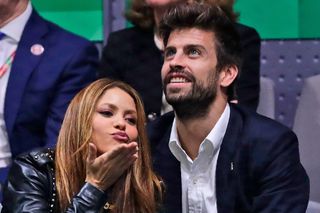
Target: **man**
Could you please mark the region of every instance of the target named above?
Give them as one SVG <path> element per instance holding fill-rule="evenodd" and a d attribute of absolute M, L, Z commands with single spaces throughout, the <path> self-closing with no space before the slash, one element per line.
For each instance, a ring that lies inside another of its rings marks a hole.
<path fill-rule="evenodd" d="M 7 169 L 3 169 L 10 165 L 12 159 L 18 154 L 32 149 L 36 147 L 54 146 L 66 108 L 75 94 L 86 85 L 95 79 L 95 69 L 98 59 L 98 53 L 94 45 L 84 39 L 70 33 L 40 17 L 28 0 L 0 0 L 0 79 L 0 169 L 0 182 L 5 179 Z"/>
<path fill-rule="evenodd" d="M 165 46 L 162 74 L 163 87 L 167 101 L 173 106 L 174 113 L 166 114 L 148 125 L 149 138 L 151 143 L 155 170 L 163 179 L 166 189 L 166 194 L 164 200 L 164 212 L 231 213 L 266 212 L 296 213 L 305 212 L 308 201 L 309 191 L 309 180 L 299 160 L 298 145 L 297 139 L 292 131 L 274 121 L 244 109 L 234 104 L 228 104 L 228 97 L 232 97 L 233 89 L 239 70 L 241 53 L 237 34 L 232 24 L 224 14 L 220 8 L 199 4 L 184 4 L 172 9 L 164 16 L 160 29 Z"/>
<path fill-rule="evenodd" d="M 135 88 L 139 93 L 143 100 L 148 121 L 154 120 L 160 115 L 172 110 L 170 106 L 166 101 L 163 94 L 161 80 L 161 69 L 163 62 L 162 54 L 163 50 L 162 42 L 159 37 L 157 31 L 161 18 L 166 10 L 176 4 L 186 2 L 186 0 L 132 0 L 126 17 L 135 26 L 111 33 L 108 37 L 108 41 L 102 52 L 100 72 L 100 76 L 121 80 L 126 82 Z M 241 67 L 242 71 L 236 90 L 236 97 L 234 97 L 241 105 L 249 107 L 254 110 L 257 109 L 259 97 L 260 79 L 260 37 L 256 30 L 252 28 L 235 22 L 238 14 L 233 11 L 233 6 L 234 0 L 188 0 L 190 2 L 207 2 L 216 5 L 220 5 L 231 18 L 240 37 L 240 44 L 244 50 L 242 53 L 243 58 Z"/>

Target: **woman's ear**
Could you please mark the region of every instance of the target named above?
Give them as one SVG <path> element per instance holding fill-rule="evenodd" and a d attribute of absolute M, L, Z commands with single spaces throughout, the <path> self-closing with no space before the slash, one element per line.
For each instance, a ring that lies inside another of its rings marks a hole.
<path fill-rule="evenodd" d="M 225 87 L 227 87 L 232 84 L 232 83 L 236 78 L 238 74 L 238 67 L 235 65 L 229 65 L 222 70 L 219 75 L 220 75 L 220 86 Z"/>

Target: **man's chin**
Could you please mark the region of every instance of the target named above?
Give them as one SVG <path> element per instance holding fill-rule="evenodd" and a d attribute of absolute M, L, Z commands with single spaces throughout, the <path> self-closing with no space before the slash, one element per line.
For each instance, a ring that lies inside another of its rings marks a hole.
<path fill-rule="evenodd" d="M 178 104 L 185 101 L 186 99 L 186 95 L 178 94 L 169 94 L 171 95 L 166 95 L 166 99 L 169 104 L 172 105 Z"/>
<path fill-rule="evenodd" d="M 167 87 L 166 90 L 166 95 L 165 93 L 166 97 L 167 97 L 171 99 L 180 99 L 178 98 L 183 97 L 190 93 L 190 89 L 189 88 L 173 87 Z"/>

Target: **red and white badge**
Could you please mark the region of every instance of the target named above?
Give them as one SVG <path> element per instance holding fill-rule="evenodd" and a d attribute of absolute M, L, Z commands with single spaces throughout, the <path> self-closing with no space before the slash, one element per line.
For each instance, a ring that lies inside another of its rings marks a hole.
<path fill-rule="evenodd" d="M 37 56 L 42 54 L 44 51 L 44 47 L 40 44 L 36 44 L 32 45 L 32 46 L 30 50 L 32 54 Z"/>

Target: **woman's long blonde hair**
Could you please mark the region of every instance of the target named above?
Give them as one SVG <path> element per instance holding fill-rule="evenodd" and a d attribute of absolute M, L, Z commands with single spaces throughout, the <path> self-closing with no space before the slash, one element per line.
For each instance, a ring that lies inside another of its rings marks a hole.
<path fill-rule="evenodd" d="M 114 213 L 154 213 L 158 207 L 157 202 L 161 200 L 162 189 L 161 182 L 152 171 L 149 147 L 145 127 L 145 114 L 142 101 L 136 91 L 123 82 L 106 79 L 101 79 L 94 82 L 80 92 L 74 97 L 69 106 L 66 113 L 57 142 L 55 159 L 56 179 L 56 187 L 58 196 L 60 211 L 65 210 L 71 202 L 73 197 L 78 193 L 85 182 L 86 174 L 86 161 L 88 149 L 88 144 L 91 138 L 92 132 L 92 118 L 97 102 L 106 90 L 117 87 L 128 93 L 133 99 L 135 103 L 137 111 L 138 147 L 139 147 L 138 158 L 135 162 L 119 180 L 113 185 L 108 202 L 113 204 L 116 207 L 110 211 Z"/>
<path fill-rule="evenodd" d="M 130 0 L 129 3 L 130 3 L 130 7 L 128 11 L 127 11 L 125 15 L 127 19 L 133 23 L 134 25 L 138 26 L 143 29 L 152 29 L 152 31 L 155 26 L 155 23 L 154 18 L 153 9 L 146 4 L 145 0 Z M 216 5 L 222 8 L 223 10 L 232 21 L 236 22 L 239 16 L 239 14 L 234 11 L 233 7 L 235 0 L 185 0 L 185 1 L 211 4 L 212 5 Z"/>

